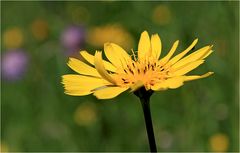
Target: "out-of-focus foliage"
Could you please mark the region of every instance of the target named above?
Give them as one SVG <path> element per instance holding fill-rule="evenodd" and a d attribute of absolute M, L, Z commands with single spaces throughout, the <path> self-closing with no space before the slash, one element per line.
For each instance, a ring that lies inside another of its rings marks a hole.
<path fill-rule="evenodd" d="M 239 2 L 235 1 L 217 2 L 118 2 L 111 1 L 105 2 L 65 2 L 61 1 L 55 2 L 13 2 L 1 1 L 1 86 L 1 149 L 7 151 L 148 151 L 148 144 L 141 106 L 137 98 L 132 93 L 125 93 L 118 97 L 111 100 L 98 100 L 92 96 L 78 97 L 68 96 L 63 93 L 63 88 L 61 84 L 61 75 L 68 73 L 74 73 L 66 65 L 68 56 L 79 57 L 78 51 L 82 49 L 87 50 L 92 54 L 96 50 L 103 50 L 103 42 L 114 41 L 128 50 L 137 49 L 137 43 L 141 32 L 147 30 L 151 33 L 158 33 L 161 37 L 163 44 L 163 54 L 166 54 L 175 40 L 180 39 L 179 52 L 189 45 L 195 38 L 200 38 L 195 50 L 209 44 L 214 44 L 214 52 L 201 67 L 191 73 L 194 74 L 201 74 L 207 71 L 215 71 L 214 75 L 208 78 L 188 83 L 177 90 L 169 90 L 156 93 L 151 98 L 151 108 L 158 151 L 238 151 L 239 139 L 239 43 Z"/>

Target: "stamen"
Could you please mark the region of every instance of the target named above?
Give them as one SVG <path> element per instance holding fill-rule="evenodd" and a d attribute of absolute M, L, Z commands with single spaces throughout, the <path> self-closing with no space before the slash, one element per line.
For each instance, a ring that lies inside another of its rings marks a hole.
<path fill-rule="evenodd" d="M 131 70 L 133 69 L 129 69 L 130 73 L 134 74 L 135 73 Z"/>
<path fill-rule="evenodd" d="M 137 61 L 136 56 L 133 50 L 134 49 L 131 49 L 134 59 L 134 61 Z"/>
<path fill-rule="evenodd" d="M 147 69 L 145 65 L 144 70 L 144 75 L 146 73 L 146 69 Z"/>
<path fill-rule="evenodd" d="M 135 69 L 135 65 L 133 61 L 132 64 Z"/>
<path fill-rule="evenodd" d="M 137 53 L 132 50 L 131 49 L 132 53 L 131 58 L 127 59 L 123 59 L 121 62 L 122 66 L 123 64 L 124 66 L 121 70 L 121 76 L 119 82 L 120 85 L 127 86 L 130 84 L 134 84 L 135 81 L 142 80 L 143 82 L 145 87 L 147 88 L 155 84 L 155 82 L 163 81 L 164 80 L 168 78 L 171 72 L 168 65 L 164 63 L 160 63 L 157 61 L 153 59 L 148 57 L 144 57 L 141 61 L 137 60 L 136 56 L 138 56 L 135 54 Z"/>
<path fill-rule="evenodd" d="M 151 65 L 152 69 L 153 71 L 154 69 L 154 65 Z"/>

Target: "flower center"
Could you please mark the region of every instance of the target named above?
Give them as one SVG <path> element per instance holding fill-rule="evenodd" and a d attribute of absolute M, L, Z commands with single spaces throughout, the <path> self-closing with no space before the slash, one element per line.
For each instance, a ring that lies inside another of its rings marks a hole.
<path fill-rule="evenodd" d="M 125 66 L 122 67 L 124 68 L 119 68 L 117 71 L 115 78 L 119 86 L 127 86 L 135 84 L 137 82 L 141 81 L 147 89 L 150 89 L 150 86 L 154 85 L 155 83 L 160 82 L 167 79 L 169 75 L 170 71 L 170 67 L 166 64 L 162 63 L 157 60 L 150 57 L 147 58 L 147 59 L 139 61 L 140 60 L 135 60 L 137 59 L 127 61 Z"/>

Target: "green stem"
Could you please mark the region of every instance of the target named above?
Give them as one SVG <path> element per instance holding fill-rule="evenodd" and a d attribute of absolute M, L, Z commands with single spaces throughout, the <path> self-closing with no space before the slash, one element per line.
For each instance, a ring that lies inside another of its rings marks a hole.
<path fill-rule="evenodd" d="M 152 122 L 150 107 L 150 96 L 152 95 L 153 91 L 146 91 L 145 88 L 140 88 L 139 90 L 135 91 L 135 95 L 137 95 L 139 97 L 142 104 L 143 111 L 144 115 L 146 128 L 147 132 L 148 138 L 150 149 L 151 152 L 157 152 L 157 148 L 156 146 L 154 132 Z"/>

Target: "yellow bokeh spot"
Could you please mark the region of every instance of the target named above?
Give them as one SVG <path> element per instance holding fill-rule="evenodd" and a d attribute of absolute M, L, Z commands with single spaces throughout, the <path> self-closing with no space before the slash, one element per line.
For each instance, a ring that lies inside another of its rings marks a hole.
<path fill-rule="evenodd" d="M 8 29 L 3 33 L 3 43 L 6 48 L 17 48 L 21 47 L 21 46 L 23 42 L 23 34 L 21 30 L 22 29 L 17 28 L 19 27 L 16 27 Z"/>
<path fill-rule="evenodd" d="M 162 25 L 166 25 L 170 23 L 171 21 L 172 15 L 170 10 L 168 6 L 164 5 L 159 5 L 155 7 L 152 14 L 152 20 L 155 24 Z"/>
<path fill-rule="evenodd" d="M 5 143 L 1 142 L 1 143 L 0 147 L 1 145 L 0 152 L 8 152 L 8 150 L 9 152 L 8 147 Z"/>
<path fill-rule="evenodd" d="M 122 26 L 115 24 L 113 25 L 108 25 L 100 27 L 96 27 L 91 29 L 88 34 L 88 38 L 87 39 L 88 43 L 96 47 L 102 47 L 106 42 L 110 42 L 118 44 L 118 45 L 123 47 L 126 50 L 131 50 L 129 49 L 133 48 L 133 39 L 130 33 L 123 28 Z"/>
<path fill-rule="evenodd" d="M 227 135 L 220 133 L 218 134 L 216 134 L 210 137 L 209 144 L 210 142 L 210 148 L 212 152 L 226 152 L 228 150 L 229 144 L 229 139 Z"/>
<path fill-rule="evenodd" d="M 74 114 L 74 120 L 78 125 L 83 126 L 89 126 L 94 123 L 96 122 L 97 118 L 97 114 L 95 105 L 93 103 L 87 102 L 88 103 L 84 103 L 80 105 L 79 105 Z"/>
<path fill-rule="evenodd" d="M 47 38 L 49 31 L 48 23 L 45 20 L 41 19 L 36 19 L 31 25 L 31 31 L 33 35 L 35 38 L 36 39 L 41 41 Z"/>

